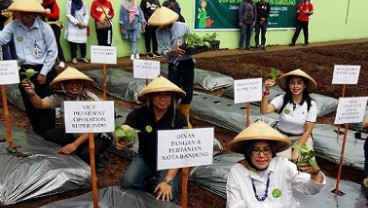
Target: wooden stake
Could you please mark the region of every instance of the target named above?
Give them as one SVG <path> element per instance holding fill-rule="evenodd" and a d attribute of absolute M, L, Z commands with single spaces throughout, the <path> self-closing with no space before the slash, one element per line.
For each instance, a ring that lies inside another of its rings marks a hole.
<path fill-rule="evenodd" d="M 106 96 L 107 92 L 107 85 L 106 70 L 106 64 L 103 64 L 103 100 L 106 101 L 107 99 L 107 94 Z"/>
<path fill-rule="evenodd" d="M 346 88 L 346 84 L 343 84 L 342 93 L 341 97 L 344 97 L 345 96 Z M 339 124 L 338 123 L 337 130 L 337 138 L 339 138 L 341 125 Z"/>
<path fill-rule="evenodd" d="M 338 172 L 337 181 L 335 189 L 335 196 L 338 195 L 339 191 L 338 188 L 339 190 L 339 183 L 341 178 L 341 174 L 342 168 L 344 157 L 345 148 L 347 135 L 349 124 L 345 124 L 345 130 L 343 140 L 343 142 L 340 158 L 339 168 Z"/>
<path fill-rule="evenodd" d="M 182 186 L 181 190 L 182 194 L 181 201 L 181 207 L 183 208 L 187 208 L 187 185 L 188 180 L 189 168 L 183 168 L 182 171 Z"/>
<path fill-rule="evenodd" d="M 8 146 L 11 148 L 15 147 L 14 146 L 12 138 L 11 124 L 9 112 L 8 108 L 6 92 L 6 89 L 4 85 L 1 85 L 1 90 L 3 103 L 4 113 L 5 123 L 7 135 Z"/>
<path fill-rule="evenodd" d="M 248 101 L 246 104 L 246 127 L 249 127 L 250 123 L 250 104 Z"/>
<path fill-rule="evenodd" d="M 95 157 L 95 148 L 94 139 L 94 135 L 93 133 L 89 133 L 89 141 L 90 159 L 91 175 L 91 179 L 93 195 L 94 208 L 98 208 L 98 199 L 97 180 L 96 172 Z"/>

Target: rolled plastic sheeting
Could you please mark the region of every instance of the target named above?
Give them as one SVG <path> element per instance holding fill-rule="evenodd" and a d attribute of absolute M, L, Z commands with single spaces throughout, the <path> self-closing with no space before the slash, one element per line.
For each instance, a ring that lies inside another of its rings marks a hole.
<path fill-rule="evenodd" d="M 13 141 L 18 152 L 23 154 L 8 153 L 6 149 L 9 144 L 5 141 L 0 143 L 0 206 L 5 205 L 14 204 L 26 200 L 39 197 L 83 188 L 90 187 L 90 167 L 83 161 L 74 155 L 63 155 L 58 153 L 59 145 L 46 141 L 39 136 L 31 132 L 18 128 L 12 128 Z M 6 128 L 0 123 L 0 140 L 6 140 Z"/>
<path fill-rule="evenodd" d="M 98 207 L 105 208 L 111 208 L 109 207 L 118 208 L 143 208 L 147 207 L 152 208 L 179 208 L 179 206 L 171 202 L 163 201 L 157 199 L 151 195 L 145 192 L 137 190 L 127 189 L 123 189 L 117 186 L 112 186 L 99 189 L 98 196 Z M 90 192 L 83 195 L 68 199 L 54 202 L 41 207 L 43 208 L 93 208 L 93 192 Z"/>

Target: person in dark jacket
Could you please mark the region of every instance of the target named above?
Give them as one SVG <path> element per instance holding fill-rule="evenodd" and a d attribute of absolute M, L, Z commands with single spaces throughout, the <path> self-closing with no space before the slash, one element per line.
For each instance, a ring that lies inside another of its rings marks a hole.
<path fill-rule="evenodd" d="M 255 30 L 255 48 L 258 49 L 265 50 L 266 38 L 267 25 L 268 23 L 267 22 L 270 11 L 270 4 L 264 0 L 258 0 L 260 1 L 256 3 L 257 17 L 256 16 Z M 259 45 L 259 36 L 261 32 L 261 45 Z"/>
<path fill-rule="evenodd" d="M 149 83 L 139 94 L 139 100 L 148 102 L 147 104 L 139 108 L 135 109 L 129 113 L 125 122 L 121 127 L 126 131 L 132 128 L 138 130 L 139 147 L 138 152 L 134 157 L 130 165 L 121 179 L 121 186 L 124 188 L 133 188 L 147 191 L 151 194 L 156 196 L 158 200 L 167 201 L 175 201 L 178 190 L 179 169 L 173 169 L 157 170 L 157 144 L 158 140 L 157 135 L 157 130 L 182 129 L 188 125 L 185 117 L 180 111 L 175 108 L 176 102 L 176 98 L 184 98 L 185 92 L 177 86 L 165 78 L 161 76 Z M 119 138 L 116 134 L 116 149 L 124 149 L 129 143 L 126 137 Z"/>

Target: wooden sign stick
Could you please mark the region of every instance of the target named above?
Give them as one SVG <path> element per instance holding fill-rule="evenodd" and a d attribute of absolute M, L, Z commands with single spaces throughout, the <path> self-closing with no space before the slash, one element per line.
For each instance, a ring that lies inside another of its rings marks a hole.
<path fill-rule="evenodd" d="M 11 124 L 9 112 L 8 108 L 6 92 L 6 89 L 4 85 L 1 85 L 1 90 L 3 103 L 4 113 L 5 123 L 7 135 L 8 146 L 11 148 L 15 147 L 14 146 L 12 138 Z"/>
<path fill-rule="evenodd" d="M 94 135 L 93 133 L 89 133 L 89 141 L 90 159 L 91 175 L 91 179 L 93 195 L 94 208 L 98 208 L 98 199 L 97 180 L 96 172 L 95 157 L 95 150 Z"/>

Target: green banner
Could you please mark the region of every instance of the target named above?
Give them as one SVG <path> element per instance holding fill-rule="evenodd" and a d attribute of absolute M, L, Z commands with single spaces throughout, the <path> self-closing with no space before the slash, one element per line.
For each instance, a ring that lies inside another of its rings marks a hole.
<path fill-rule="evenodd" d="M 194 0 L 195 4 L 195 29 L 238 29 L 238 9 L 239 5 L 244 1 L 242 0 Z M 296 14 L 296 10 L 297 4 L 301 0 L 265 0 L 271 4 L 271 9 L 268 24 L 268 28 L 290 28 L 295 27 Z M 257 2 L 259 0 L 254 0 Z"/>

